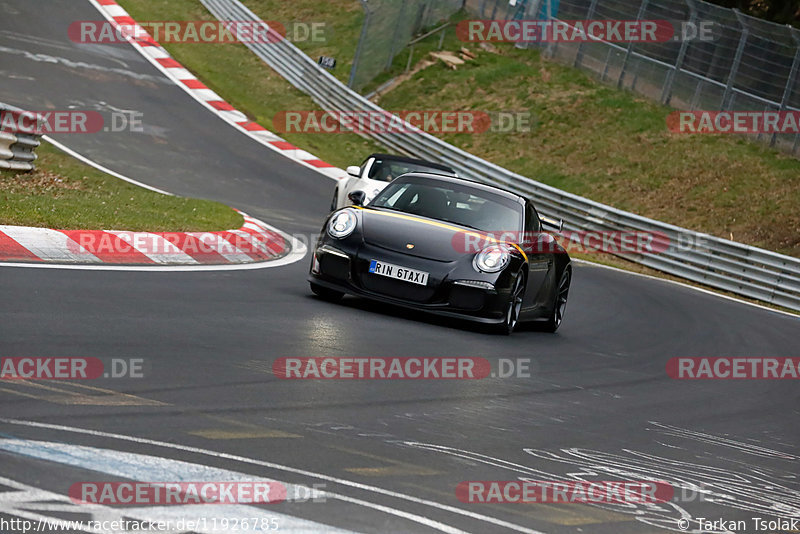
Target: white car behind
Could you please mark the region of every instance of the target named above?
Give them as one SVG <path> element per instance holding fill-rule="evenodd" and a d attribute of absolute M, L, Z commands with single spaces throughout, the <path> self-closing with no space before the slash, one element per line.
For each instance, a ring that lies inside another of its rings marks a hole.
<path fill-rule="evenodd" d="M 355 204 L 350 194 L 358 196 L 362 193 L 359 204 L 366 204 L 376 196 L 393 180 L 403 174 L 417 171 L 453 176 L 457 176 L 456 172 L 447 166 L 422 160 L 393 155 L 381 154 L 372 154 L 364 161 L 360 167 L 352 166 L 347 168 L 348 177 L 337 185 L 331 204 L 331 211 Z"/>

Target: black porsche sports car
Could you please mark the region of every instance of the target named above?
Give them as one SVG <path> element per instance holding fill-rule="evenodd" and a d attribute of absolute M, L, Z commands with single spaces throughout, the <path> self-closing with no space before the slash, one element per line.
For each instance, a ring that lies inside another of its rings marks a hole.
<path fill-rule="evenodd" d="M 327 300 L 338 300 L 346 293 L 424 311 L 488 324 L 501 333 L 510 334 L 520 321 L 539 321 L 545 330 L 554 331 L 561 325 L 569 292 L 572 270 L 570 257 L 550 234 L 542 231 L 542 221 L 530 200 L 502 189 L 453 177 L 422 173 L 409 173 L 396 179 L 366 206 L 358 206 L 360 198 L 353 194 L 356 205 L 331 213 L 324 224 L 313 254 L 309 280 L 313 293 Z"/>

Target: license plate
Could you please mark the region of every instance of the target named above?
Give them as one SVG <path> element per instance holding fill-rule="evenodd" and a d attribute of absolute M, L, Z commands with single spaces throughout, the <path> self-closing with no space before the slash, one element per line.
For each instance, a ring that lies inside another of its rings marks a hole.
<path fill-rule="evenodd" d="M 427 284 L 429 273 L 416 270 L 391 264 L 376 260 L 370 262 L 369 272 L 375 274 L 398 280 L 404 281 L 425 286 Z"/>

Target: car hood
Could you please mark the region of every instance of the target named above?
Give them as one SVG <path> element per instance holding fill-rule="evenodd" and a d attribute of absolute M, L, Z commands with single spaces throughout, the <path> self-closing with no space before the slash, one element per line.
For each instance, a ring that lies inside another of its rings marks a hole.
<path fill-rule="evenodd" d="M 361 210 L 362 216 L 362 234 L 366 243 L 409 255 L 439 261 L 456 261 L 464 256 L 465 252 L 459 244 L 464 242 L 464 233 L 476 235 L 467 228 L 403 213 L 365 208 Z"/>

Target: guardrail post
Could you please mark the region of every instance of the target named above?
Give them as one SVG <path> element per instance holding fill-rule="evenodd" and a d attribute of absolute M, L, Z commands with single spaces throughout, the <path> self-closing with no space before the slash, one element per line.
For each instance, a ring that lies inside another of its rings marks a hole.
<path fill-rule="evenodd" d="M 742 27 L 742 32 L 728 78 L 722 100 L 720 106 L 720 111 L 728 110 L 732 100 L 731 95 L 735 77 L 736 77 L 743 53 L 744 48 L 749 34 L 749 28 L 745 23 L 743 17 L 737 8 L 732 9 Z"/>
<path fill-rule="evenodd" d="M 797 48 L 784 90 L 779 108 L 779 112 L 785 111 L 792 93 L 798 70 L 800 67 L 800 40 L 793 29 L 794 28 L 789 27 L 790 34 L 795 41 Z M 777 132 L 772 134 L 770 141 L 770 146 L 774 146 L 777 138 Z"/>
<path fill-rule="evenodd" d="M 354 89 L 354 85 L 357 71 L 360 59 L 366 40 L 366 35 L 370 22 L 371 16 L 371 12 L 368 4 L 368 0 L 361 0 L 362 6 L 365 12 L 365 18 L 360 35 L 351 70 L 348 83 L 349 88 Z"/>
<path fill-rule="evenodd" d="M 573 65 L 575 67 L 579 67 L 582 59 L 582 55 L 583 41 L 578 44 L 578 47 Z M 598 0 L 591 0 L 591 2 L 587 12 L 586 19 L 591 20 L 593 19 L 597 4 Z"/>
<path fill-rule="evenodd" d="M 634 43 L 631 40 L 628 44 L 625 57 L 623 62 L 617 84 L 618 88 L 621 88 L 623 83 L 627 67 Z M 644 15 L 649 2 L 649 0 L 642 0 L 637 15 L 637 23 L 641 21 Z"/>
<path fill-rule="evenodd" d="M 672 95 L 672 88 L 675 78 L 682 67 L 689 44 L 689 39 L 683 39 L 674 67 L 668 72 L 662 92 L 661 99 L 662 104 L 669 105 Z M 690 10 L 689 24 L 694 25 L 697 19 L 697 12 L 693 0 L 685 0 Z"/>
<path fill-rule="evenodd" d="M 41 143 L 39 139 L 43 136 L 35 131 L 21 132 L 14 128 L 7 130 L 0 129 L 0 170 L 8 170 L 22 172 L 29 172 L 35 169 L 34 161 L 38 158 L 34 151 Z M 14 115 L 24 113 L 21 109 L 10 107 L 0 103 L 0 119 L 5 119 L 4 113 L 12 113 L 11 122 L 18 122 Z"/>

